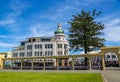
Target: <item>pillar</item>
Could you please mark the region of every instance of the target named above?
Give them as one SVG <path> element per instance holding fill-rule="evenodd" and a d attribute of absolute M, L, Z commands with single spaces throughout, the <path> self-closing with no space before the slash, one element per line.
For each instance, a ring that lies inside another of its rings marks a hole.
<path fill-rule="evenodd" d="M 56 67 L 58 71 L 59 69 L 59 60 L 60 59 L 56 58 Z"/>
<path fill-rule="evenodd" d="M 120 55 L 118 55 L 119 65 L 119 69 L 120 67 Z"/>
<path fill-rule="evenodd" d="M 67 66 L 69 66 L 69 59 L 67 59 Z"/>
<path fill-rule="evenodd" d="M 0 64 L 1 64 L 0 69 L 4 69 L 4 61 L 1 57 L 0 61 L 1 59 Z"/>
<path fill-rule="evenodd" d="M 65 66 L 65 59 L 62 59 L 62 66 Z"/>
<path fill-rule="evenodd" d="M 21 64 L 20 68 L 22 71 L 23 64 L 23 60 L 21 58 Z"/>
<path fill-rule="evenodd" d="M 105 70 L 105 66 L 104 55 L 102 53 L 102 64 L 103 70 Z"/>
<path fill-rule="evenodd" d="M 74 56 L 72 59 L 72 70 L 74 70 Z"/>
<path fill-rule="evenodd" d="M 13 66 L 13 60 L 11 60 L 11 70 Z"/>
<path fill-rule="evenodd" d="M 31 65 L 31 70 L 33 70 L 34 64 L 34 60 L 32 58 Z"/>
<path fill-rule="evenodd" d="M 44 71 L 46 67 L 44 66 L 46 66 L 45 63 L 45 59 L 44 57 L 43 65 L 43 69 Z"/>
<path fill-rule="evenodd" d="M 89 70 L 91 70 L 91 57 L 89 57 Z"/>

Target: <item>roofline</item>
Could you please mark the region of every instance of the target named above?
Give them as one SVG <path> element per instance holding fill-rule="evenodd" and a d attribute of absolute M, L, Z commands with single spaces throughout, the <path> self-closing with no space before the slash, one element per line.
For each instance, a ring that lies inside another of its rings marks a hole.
<path fill-rule="evenodd" d="M 109 47 L 103 47 L 99 48 L 102 50 L 103 49 L 111 49 L 118 48 L 116 49 L 120 48 L 120 47 L 116 46 L 111 46 Z"/>
<path fill-rule="evenodd" d="M 43 37 L 45 36 L 41 37 L 30 37 L 25 39 L 29 39 L 38 38 L 53 38 L 53 36 L 49 37 Z"/>

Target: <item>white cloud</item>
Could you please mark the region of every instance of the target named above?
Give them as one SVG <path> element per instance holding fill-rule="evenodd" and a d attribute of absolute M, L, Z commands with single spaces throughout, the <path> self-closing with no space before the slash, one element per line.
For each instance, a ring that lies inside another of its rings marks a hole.
<path fill-rule="evenodd" d="M 118 26 L 116 25 L 120 24 L 120 18 L 115 18 L 111 20 L 107 22 L 106 23 L 107 27 Z"/>
<path fill-rule="evenodd" d="M 15 23 L 18 23 L 18 20 L 16 20 L 20 17 L 18 16 L 21 15 L 24 11 L 25 13 L 25 10 L 30 6 L 26 3 L 23 3 L 18 0 L 14 0 L 16 1 L 11 1 L 11 5 L 10 3 L 9 7 L 11 11 L 12 12 L 6 12 L 6 16 L 4 16 L 4 19 L 0 20 L 0 25 L 5 25 L 3 26 L 7 25 L 18 25 Z M 9 27 L 11 26 L 7 26 Z M 16 26 L 16 27 L 17 27 L 18 26 Z"/>
<path fill-rule="evenodd" d="M 54 34 L 54 30 L 50 30 L 53 29 L 54 28 L 54 24 L 45 24 L 38 23 L 34 24 L 34 25 L 30 27 L 30 32 L 29 36 L 35 36 L 33 37 L 39 36 L 37 37 L 42 36 L 52 36 Z M 50 28 L 51 28 L 52 29 L 50 29 Z"/>
<path fill-rule="evenodd" d="M 120 18 L 111 18 L 111 19 L 104 21 L 104 23 L 106 26 L 105 31 L 104 29 L 105 37 L 105 38 L 107 41 L 118 42 L 120 41 L 120 21 L 119 23 L 120 19 Z"/>
<path fill-rule="evenodd" d="M 0 21 L 0 25 L 8 25 L 16 23 L 15 22 L 15 20 L 13 19 L 7 19 L 9 20 L 4 20 Z"/>
<path fill-rule="evenodd" d="M 0 42 L 0 47 L 5 47 L 3 48 L 12 47 L 17 46 L 14 44 L 12 44 Z"/>
<path fill-rule="evenodd" d="M 105 0 L 66 0 L 69 4 L 69 2 L 76 5 L 77 6 L 86 6 L 90 5 L 94 3 L 95 4 L 103 2 Z"/>
<path fill-rule="evenodd" d="M 11 1 L 10 7 L 12 11 L 13 12 L 9 15 L 11 16 L 18 16 L 23 13 L 24 13 L 27 8 L 31 7 L 31 5 L 29 3 L 25 2 L 24 3 L 18 0 L 14 0 L 16 1 Z"/>

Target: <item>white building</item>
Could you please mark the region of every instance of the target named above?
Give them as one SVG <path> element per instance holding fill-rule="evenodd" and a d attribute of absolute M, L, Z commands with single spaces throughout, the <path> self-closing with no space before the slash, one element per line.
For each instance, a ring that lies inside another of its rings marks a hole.
<path fill-rule="evenodd" d="M 108 52 L 110 53 L 105 54 L 105 62 L 106 66 L 109 66 L 107 67 L 112 66 L 118 66 L 119 64 L 119 60 L 116 54 L 114 53 Z"/>
<path fill-rule="evenodd" d="M 55 56 L 68 55 L 68 41 L 66 40 L 64 30 L 63 32 L 61 24 L 58 24 L 58 28 L 57 29 L 54 33 L 54 36 L 52 37 L 31 37 L 26 39 L 28 40 L 24 41 L 21 41 L 21 42 L 20 46 L 16 47 L 12 50 L 13 58 L 20 57 L 32 57 L 47 56 Z M 48 59 L 45 61 L 49 63 L 47 64 L 50 65 L 56 66 L 55 63 L 56 60 L 54 59 Z M 41 59 L 35 59 L 34 62 L 40 63 L 41 66 L 43 61 L 42 59 Z M 17 61 L 14 61 L 14 63 L 17 62 L 19 62 L 19 60 L 15 60 Z"/>

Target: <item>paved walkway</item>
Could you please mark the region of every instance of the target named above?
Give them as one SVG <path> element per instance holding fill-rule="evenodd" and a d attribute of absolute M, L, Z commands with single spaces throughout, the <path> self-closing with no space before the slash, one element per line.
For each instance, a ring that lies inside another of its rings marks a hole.
<path fill-rule="evenodd" d="M 101 71 L 99 70 L 0 70 L 0 72 L 56 72 L 54 73 L 58 72 L 59 74 L 59 72 L 66 73 L 101 73 Z"/>
<path fill-rule="evenodd" d="M 102 71 L 103 74 L 107 81 L 108 82 L 120 82 L 120 70 L 105 70 L 107 71 Z"/>

